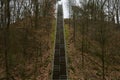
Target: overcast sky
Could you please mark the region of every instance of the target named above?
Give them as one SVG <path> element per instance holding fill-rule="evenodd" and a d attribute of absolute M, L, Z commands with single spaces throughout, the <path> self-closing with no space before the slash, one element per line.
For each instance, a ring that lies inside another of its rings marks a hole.
<path fill-rule="evenodd" d="M 69 16 L 69 11 L 67 7 L 67 0 L 62 0 L 63 6 L 64 18 L 68 18 Z"/>
<path fill-rule="evenodd" d="M 58 3 L 63 4 L 63 6 L 64 18 L 68 18 L 69 16 L 69 8 L 67 7 L 68 1 L 69 0 L 62 0 Z M 74 0 L 78 3 L 79 0 Z"/>

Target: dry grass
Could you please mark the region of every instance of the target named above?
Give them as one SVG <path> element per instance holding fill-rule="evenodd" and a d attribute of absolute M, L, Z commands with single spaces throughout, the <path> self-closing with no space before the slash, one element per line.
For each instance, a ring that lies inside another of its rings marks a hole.
<path fill-rule="evenodd" d="M 42 28 L 43 29 L 39 29 L 35 30 L 33 28 L 29 27 L 27 28 L 21 27 L 19 26 L 23 26 L 23 23 L 20 23 L 18 27 L 17 25 L 19 24 L 12 24 L 10 27 L 10 31 L 9 42 L 10 48 L 8 57 L 9 59 L 9 67 L 10 77 L 15 79 L 16 80 L 24 80 L 22 79 L 29 80 L 35 80 L 35 76 L 36 78 L 36 80 L 49 80 L 51 77 L 52 70 L 51 72 L 52 67 L 52 63 L 53 47 L 54 43 L 55 21 L 53 21 L 51 29 L 49 31 Z M 0 32 L 0 79 L 6 78 L 5 77 L 5 71 L 4 48 L 4 36 L 2 30 Z M 23 49 L 26 48 L 25 54 L 24 55 Z M 36 57 L 38 58 L 37 63 L 36 61 Z M 25 39 L 25 34 L 27 34 L 27 36 Z M 25 32 L 26 30 L 24 29 L 27 29 L 27 33 Z M 35 49 L 38 48 L 38 50 Z M 23 45 L 26 44 L 25 46 Z M 27 27 L 27 24 L 26 25 Z M 25 40 L 26 39 L 28 40 Z"/>
<path fill-rule="evenodd" d="M 76 37 L 77 39 L 75 44 L 74 45 L 73 38 L 73 28 L 68 28 L 70 27 L 66 24 L 65 23 L 66 36 L 67 42 L 66 40 L 67 44 L 67 48 L 68 60 L 68 67 L 69 65 L 68 71 L 69 79 L 72 80 L 102 80 L 102 63 L 99 53 L 92 53 L 91 55 L 91 52 L 84 52 L 84 58 L 85 56 L 84 63 L 84 67 L 82 67 L 82 62 L 81 49 L 77 47 L 80 47 L 81 45 L 81 36 L 79 32 Z M 110 61 L 109 62 L 110 57 L 106 57 L 107 63 L 105 64 L 106 70 L 105 68 L 106 80 L 119 80 L 120 78 L 120 67 L 119 62 L 120 58 L 119 54 L 115 54 L 118 56 L 114 58 L 116 59 L 113 59 L 111 60 L 118 63 L 114 64 Z M 93 47 L 93 49 L 91 46 L 90 51 L 93 51 L 98 50 L 98 52 L 99 52 L 100 48 L 97 46 L 99 46 L 97 42 L 94 40 L 92 40 L 88 37 L 87 39 L 89 40 Z M 112 39 L 112 41 L 116 40 L 119 39 L 117 35 L 116 39 Z M 115 46 L 115 43 L 119 42 L 118 40 L 117 42 L 113 42 L 114 44 Z M 116 33 L 120 33 L 119 31 Z M 113 38 L 115 37 L 113 34 Z M 110 44 L 111 48 L 114 48 L 111 46 Z"/>

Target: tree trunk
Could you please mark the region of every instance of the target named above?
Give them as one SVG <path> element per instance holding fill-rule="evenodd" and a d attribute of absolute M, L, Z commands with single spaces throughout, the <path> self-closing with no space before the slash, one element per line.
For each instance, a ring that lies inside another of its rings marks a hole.
<path fill-rule="evenodd" d="M 9 2 L 11 1 L 7 0 L 6 0 L 5 5 L 5 22 L 6 20 L 5 24 L 6 26 L 4 28 L 4 39 L 5 53 L 5 65 L 6 71 L 5 69 L 6 73 L 6 79 L 9 80 L 9 65 L 8 60 L 9 46 L 9 33 L 10 19 L 10 15 Z"/>

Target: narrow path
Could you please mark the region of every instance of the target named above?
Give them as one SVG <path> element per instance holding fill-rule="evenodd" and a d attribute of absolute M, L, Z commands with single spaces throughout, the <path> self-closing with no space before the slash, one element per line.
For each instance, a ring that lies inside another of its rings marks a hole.
<path fill-rule="evenodd" d="M 64 34 L 63 23 L 63 12 L 62 5 L 58 5 L 57 20 L 56 38 L 55 47 L 54 59 L 53 72 L 52 79 L 55 80 L 67 80 L 67 74 L 66 67 L 66 63 L 65 48 Z"/>

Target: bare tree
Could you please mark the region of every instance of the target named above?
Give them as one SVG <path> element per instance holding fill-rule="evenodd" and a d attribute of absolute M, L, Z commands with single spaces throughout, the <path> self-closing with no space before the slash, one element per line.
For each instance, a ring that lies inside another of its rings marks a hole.
<path fill-rule="evenodd" d="M 10 0 L 5 0 L 5 24 L 6 26 L 4 28 L 4 39 L 5 53 L 5 63 L 6 67 L 5 65 L 6 71 L 6 79 L 9 80 L 10 78 L 9 73 L 10 75 L 9 70 L 9 65 L 8 61 L 9 47 L 9 34 L 10 20 L 10 6 L 9 6 L 10 4 Z"/>

